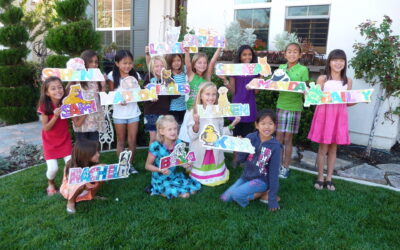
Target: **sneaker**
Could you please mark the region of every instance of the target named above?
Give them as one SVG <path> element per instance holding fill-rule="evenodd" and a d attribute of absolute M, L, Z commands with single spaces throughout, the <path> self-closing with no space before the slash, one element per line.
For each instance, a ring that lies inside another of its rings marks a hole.
<path fill-rule="evenodd" d="M 279 177 L 280 178 L 287 179 L 289 175 L 289 168 L 284 168 L 286 167 L 281 166 Z"/>
<path fill-rule="evenodd" d="M 129 173 L 132 174 L 138 174 L 139 172 L 135 169 L 133 165 L 132 164 L 129 170 Z"/>

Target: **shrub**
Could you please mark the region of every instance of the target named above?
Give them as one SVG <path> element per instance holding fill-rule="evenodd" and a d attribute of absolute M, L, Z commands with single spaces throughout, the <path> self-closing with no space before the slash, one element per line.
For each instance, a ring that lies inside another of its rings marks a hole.
<path fill-rule="evenodd" d="M 56 2 L 56 4 L 55 8 L 59 17 L 65 21 L 75 22 L 80 20 L 85 19 L 85 15 L 86 7 L 89 3 L 88 0 L 70 0 L 66 1 L 60 1 Z"/>
<path fill-rule="evenodd" d="M 28 85 L 29 86 L 23 86 L 12 88 L 8 88 L 0 87 L 0 106 L 13 106 L 18 107 L 29 106 L 36 102 L 37 101 L 39 96 L 39 92 L 38 89 Z"/>
<path fill-rule="evenodd" d="M 87 20 L 82 20 L 80 21 L 66 24 L 50 29 L 45 39 L 46 46 L 50 49 L 59 54 L 67 54 L 71 56 L 79 56 L 81 52 L 87 49 L 91 49 L 96 51 L 100 49 L 100 37 L 99 33 L 94 30 L 91 21 Z"/>
<path fill-rule="evenodd" d="M 31 106 L 17 107 L 10 106 L 8 107 L 0 106 L 0 119 L 8 124 L 13 124 L 24 123 L 37 120 L 38 118 L 35 106 Z"/>
<path fill-rule="evenodd" d="M 13 65 L 1 66 L 0 69 L 0 86 L 5 87 L 13 87 L 25 85 L 32 85 L 34 80 L 33 79 L 35 73 L 33 68 L 30 66 L 25 64 L 21 64 L 19 65 Z"/>
<path fill-rule="evenodd" d="M 0 22 L 4 24 L 5 25 L 13 25 L 18 24 L 21 20 L 23 16 L 23 14 L 22 9 L 11 5 L 8 11 L 1 14 L 0 15 Z"/>
<path fill-rule="evenodd" d="M 0 29 L 0 44 L 2 44 L 7 47 L 16 48 L 22 46 L 28 41 L 29 37 L 28 32 L 27 32 L 25 27 L 21 25 L 14 25 L 10 26 L 5 26 Z"/>
<path fill-rule="evenodd" d="M 21 64 L 23 60 L 29 53 L 29 52 L 28 48 L 24 47 L 20 47 L 22 48 L 15 48 L 0 50 L 0 66 L 8 65 L 12 65 Z"/>
<path fill-rule="evenodd" d="M 11 167 L 11 163 L 5 158 L 0 156 L 0 175 L 6 174 L 6 173 L 10 171 Z"/>
<path fill-rule="evenodd" d="M 69 59 L 69 57 L 61 55 L 51 55 L 46 58 L 45 66 L 52 68 L 65 68 L 66 64 Z"/>
<path fill-rule="evenodd" d="M 35 165 L 44 162 L 43 155 L 41 148 L 41 146 L 37 145 L 30 144 L 23 141 L 18 141 L 16 145 L 12 146 L 10 150 L 10 163 L 15 166 L 19 168 L 23 168 Z"/>

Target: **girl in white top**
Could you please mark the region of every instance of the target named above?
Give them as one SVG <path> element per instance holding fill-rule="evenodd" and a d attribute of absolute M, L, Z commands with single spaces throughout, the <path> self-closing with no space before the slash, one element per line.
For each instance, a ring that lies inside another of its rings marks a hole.
<path fill-rule="evenodd" d="M 123 102 L 122 103 L 113 105 L 113 117 L 117 138 L 117 156 L 124 150 L 126 138 L 128 139 L 128 147 L 132 154 L 131 160 L 133 163 L 136 147 L 137 134 L 139 125 L 139 120 L 141 112 L 136 102 L 127 103 Z M 140 87 L 138 83 L 139 76 L 133 68 L 133 55 L 127 50 L 118 50 L 115 56 L 113 71 L 109 73 L 108 78 L 110 81 L 110 91 L 120 91 Z M 138 173 L 132 165 L 130 169 L 132 173 Z"/>

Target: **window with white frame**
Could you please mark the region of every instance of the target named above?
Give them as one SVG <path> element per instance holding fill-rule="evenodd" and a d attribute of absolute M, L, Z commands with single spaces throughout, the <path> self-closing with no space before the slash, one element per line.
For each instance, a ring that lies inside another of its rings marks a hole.
<path fill-rule="evenodd" d="M 304 41 L 306 40 L 311 43 L 315 50 L 320 53 L 326 53 L 327 40 L 329 24 L 330 5 L 314 5 L 312 6 L 297 6 L 287 7 L 286 12 L 286 30 L 292 33 L 296 33 L 301 40 Z"/>
<path fill-rule="evenodd" d="M 130 45 L 131 11 L 131 0 L 100 0 L 96 2 L 96 30 L 101 32 L 102 38 L 102 43 L 104 47 L 115 41 L 119 49 L 130 49 Z"/>
<path fill-rule="evenodd" d="M 254 34 L 256 34 L 258 40 L 265 43 L 265 47 L 268 43 L 269 24 L 270 20 L 270 8 L 261 8 L 257 9 L 235 9 L 235 20 L 238 21 L 242 29 L 251 28 L 255 29 Z"/>

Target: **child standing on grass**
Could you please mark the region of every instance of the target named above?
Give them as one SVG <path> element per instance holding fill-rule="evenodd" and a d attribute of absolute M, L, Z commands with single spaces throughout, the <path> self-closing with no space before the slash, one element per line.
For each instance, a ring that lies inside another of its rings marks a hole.
<path fill-rule="evenodd" d="M 99 182 L 76 184 L 68 184 L 69 169 L 74 168 L 78 168 L 91 167 L 99 164 L 99 158 L 100 154 L 98 148 L 98 142 L 93 141 L 89 140 L 81 140 L 76 142 L 74 146 L 71 160 L 68 161 L 64 170 L 63 183 L 59 190 L 66 200 L 67 198 L 67 204 L 66 211 L 71 214 L 76 213 L 75 204 L 77 202 L 88 200 L 92 200 L 97 192 L 101 186 L 103 182 Z"/>
<path fill-rule="evenodd" d="M 122 103 L 113 105 L 113 117 L 117 138 L 117 148 L 116 152 L 118 157 L 123 150 L 124 150 L 126 137 L 128 141 L 128 148 L 132 153 L 131 162 L 134 162 L 134 157 L 136 149 L 137 134 L 139 125 L 139 121 L 141 112 L 136 102 L 124 103 Z M 118 50 L 115 56 L 113 71 L 109 73 L 108 78 L 110 81 L 110 91 L 114 90 L 118 91 L 127 90 L 128 87 L 136 87 L 131 85 L 139 86 L 137 82 L 140 79 L 138 74 L 133 68 L 133 57 L 129 50 Z M 134 83 L 124 86 L 121 84 L 123 80 L 130 76 L 134 77 Z M 134 174 L 138 173 L 133 164 L 130 166 L 130 173 Z"/>
<path fill-rule="evenodd" d="M 65 94 L 65 90 L 60 79 L 57 77 L 49 77 L 43 82 L 41 89 L 41 94 L 38 106 L 38 112 L 41 116 L 42 126 L 42 138 L 44 157 L 46 161 L 47 169 L 46 175 L 48 180 L 48 186 L 46 190 L 48 195 L 51 196 L 57 193 L 56 186 L 54 182 L 58 169 L 57 159 L 64 158 L 64 162 L 67 162 L 71 157 L 72 145 L 70 135 L 68 129 L 68 124 L 67 119 L 60 119 L 61 110 L 60 107 Z"/>
<path fill-rule="evenodd" d="M 229 170 L 226 168 L 225 163 L 224 153 L 222 150 L 208 149 L 202 145 L 204 144 L 200 139 L 201 133 L 206 128 L 209 130 L 213 129 L 208 125 L 213 125 L 215 131 L 209 131 L 220 135 L 232 135 L 232 131 L 237 123 L 240 121 L 240 117 L 236 117 L 232 123 L 228 126 L 224 128 L 224 119 L 220 117 L 218 118 L 200 118 L 197 112 L 197 105 L 203 105 L 204 109 L 208 105 L 215 105 L 217 100 L 217 88 L 215 84 L 211 82 L 206 82 L 201 84 L 196 100 L 195 104 L 190 112 L 190 114 L 187 125 L 190 140 L 189 151 L 195 152 L 196 156 L 196 160 L 193 164 L 193 167 L 191 171 L 191 177 L 195 179 L 204 185 L 211 186 L 216 186 L 224 183 L 229 180 Z"/>
<path fill-rule="evenodd" d="M 315 110 L 310 130 L 308 135 L 308 139 L 319 144 L 317 159 L 318 174 L 318 178 L 315 182 L 314 187 L 320 191 L 325 185 L 328 190 L 335 191 L 335 187 L 332 181 L 332 177 L 336 159 L 337 145 L 346 145 L 350 144 L 350 140 L 348 130 L 348 117 L 347 106 L 352 106 L 356 104 L 325 104 L 323 105 L 318 105 Z M 325 71 L 325 75 L 321 75 L 317 80 L 317 84 L 321 85 L 321 90 L 326 91 L 343 91 L 352 89 L 352 80 L 346 76 L 347 62 L 346 53 L 342 50 L 337 49 L 330 52 L 327 61 Z M 326 155 L 327 155 L 327 176 L 325 182 L 324 179 L 323 172 L 324 168 Z"/>
<path fill-rule="evenodd" d="M 83 97 L 87 100 L 95 99 L 97 106 L 97 112 L 90 114 L 72 118 L 75 135 L 77 141 L 84 139 L 90 140 L 99 141 L 99 132 L 103 132 L 105 129 L 105 121 L 104 114 L 102 110 L 99 97 L 98 92 L 105 92 L 105 82 L 95 82 L 91 81 L 87 82 L 82 81 L 80 84 L 82 88 Z M 99 64 L 97 55 L 95 51 L 91 50 L 86 50 L 81 54 L 81 58 L 84 60 L 86 69 L 94 68 L 98 68 Z M 69 83 L 66 88 L 69 89 Z"/>
<path fill-rule="evenodd" d="M 157 140 L 150 144 L 148 156 L 146 162 L 146 169 L 152 172 L 151 186 L 152 184 L 151 193 L 153 195 L 159 195 L 167 197 L 169 199 L 175 197 L 187 198 L 201 188 L 200 183 L 190 178 L 185 177 L 183 173 L 177 171 L 177 167 L 173 167 L 166 169 L 159 169 L 160 158 L 170 155 L 176 145 L 182 142 L 181 140 L 177 139 L 178 133 L 178 124 L 172 115 L 161 115 L 156 122 L 157 130 Z M 186 168 L 190 165 L 183 165 Z"/>
<path fill-rule="evenodd" d="M 256 199 L 262 196 L 268 196 L 268 205 L 270 211 L 274 211 L 279 210 L 279 199 L 277 195 L 279 187 L 279 170 L 280 166 L 282 145 L 273 137 L 276 129 L 276 117 L 273 111 L 269 110 L 263 110 L 258 113 L 255 124 L 257 131 L 249 134 L 245 137 L 249 139 L 256 150 L 255 154 L 242 153 L 238 153 L 238 161 L 246 164 L 242 176 L 226 191 L 220 196 L 221 200 L 228 202 L 233 200 L 243 207 L 247 206 L 250 200 Z"/>
<path fill-rule="evenodd" d="M 183 123 L 180 131 L 179 138 L 186 142 L 190 142 L 190 138 L 188 137 L 187 124 L 189 117 L 192 116 L 190 112 L 194 105 L 199 88 L 200 84 L 207 81 L 211 81 L 211 77 L 214 71 L 214 68 L 218 58 L 222 50 L 221 48 L 217 48 L 209 64 L 208 59 L 206 54 L 202 53 L 195 54 L 192 60 L 190 60 L 189 48 L 185 48 L 185 62 L 190 89 L 189 97 L 186 103 L 186 111 Z"/>
<path fill-rule="evenodd" d="M 168 55 L 166 58 L 168 68 L 172 71 L 173 78 L 175 83 L 178 84 L 185 84 L 187 83 L 186 78 L 186 74 L 184 70 L 184 65 L 181 54 L 171 54 L 173 55 Z M 175 119 L 178 123 L 180 125 L 182 124 L 183 120 L 186 110 L 185 95 L 182 95 L 177 98 L 171 100 L 170 108 L 170 112 L 169 113 L 173 115 Z"/>
<path fill-rule="evenodd" d="M 156 100 L 144 102 L 144 126 L 146 132 L 149 132 L 150 136 L 150 140 L 149 145 L 156 140 L 156 122 L 159 116 L 168 114 L 170 108 L 171 100 L 180 97 L 178 96 L 160 95 Z M 162 70 L 168 68 L 164 57 L 159 56 L 155 56 L 150 59 L 148 69 L 149 67 L 150 72 L 145 76 L 144 83 L 145 88 L 149 83 L 156 83 L 160 84 L 162 81 Z"/>
<path fill-rule="evenodd" d="M 292 142 L 293 138 L 293 134 L 297 134 L 299 130 L 301 115 L 303 108 L 303 94 L 280 91 L 277 103 L 277 117 L 278 121 L 277 132 L 277 140 L 284 145 L 283 160 L 280 175 L 281 178 L 287 178 L 289 174 L 289 166 L 291 159 L 292 150 L 293 146 Z M 285 70 L 291 81 L 308 81 L 309 77 L 308 68 L 302 65 L 298 62 L 301 57 L 301 48 L 299 44 L 295 43 L 291 43 L 286 46 L 285 53 L 285 57 L 288 63 L 280 65 L 279 68 Z"/>

